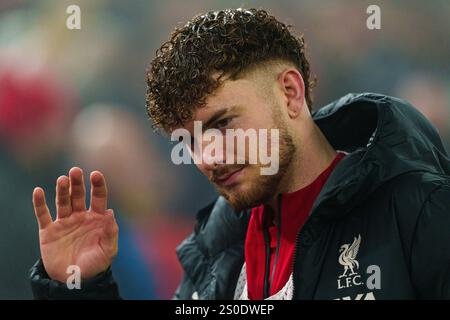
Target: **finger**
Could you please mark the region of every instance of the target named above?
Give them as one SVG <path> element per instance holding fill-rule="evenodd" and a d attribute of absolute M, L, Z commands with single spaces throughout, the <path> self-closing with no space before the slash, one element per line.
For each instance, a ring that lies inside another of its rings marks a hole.
<path fill-rule="evenodd" d="M 48 208 L 45 200 L 45 196 L 44 192 L 42 188 L 38 187 L 34 189 L 33 194 L 33 205 L 35 213 L 39 226 L 40 230 L 45 228 L 50 224 L 52 223 L 52 219 Z"/>
<path fill-rule="evenodd" d="M 70 188 L 70 182 L 68 176 L 61 176 L 57 179 L 56 186 L 56 200 L 57 218 L 64 218 L 70 215 L 72 211 L 70 193 L 69 186 Z"/>
<path fill-rule="evenodd" d="M 73 211 L 85 211 L 86 209 L 85 192 L 85 188 L 83 174 L 82 170 L 78 167 L 74 167 L 69 171 L 70 187 L 71 206 Z"/>
<path fill-rule="evenodd" d="M 109 216 L 111 218 L 112 222 L 111 224 L 107 224 L 105 231 L 106 231 L 106 236 L 110 238 L 113 238 L 117 236 L 118 234 L 118 226 L 116 222 L 115 221 L 115 217 L 114 212 L 112 209 L 108 209 L 106 210 L 105 211 L 105 215 Z"/>
<path fill-rule="evenodd" d="M 93 171 L 90 176 L 91 186 L 91 206 L 90 204 L 92 210 L 98 213 L 104 213 L 107 207 L 107 188 L 105 179 L 102 173 L 98 171 Z"/>
<path fill-rule="evenodd" d="M 117 255 L 118 251 L 118 238 L 119 228 L 115 220 L 113 210 L 109 209 L 105 211 L 105 215 L 109 217 L 111 222 L 106 224 L 105 233 L 105 235 L 106 239 L 111 240 L 107 242 L 111 247 L 111 254 L 113 257 Z"/>

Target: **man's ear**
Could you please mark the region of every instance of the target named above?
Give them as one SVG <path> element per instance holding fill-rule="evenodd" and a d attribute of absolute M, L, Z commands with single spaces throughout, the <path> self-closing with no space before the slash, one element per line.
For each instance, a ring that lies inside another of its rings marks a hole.
<path fill-rule="evenodd" d="M 287 108 L 288 114 L 290 118 L 295 118 L 299 115 L 301 111 L 305 106 L 305 88 L 303 79 L 300 73 L 297 69 L 293 68 L 289 68 L 282 71 L 279 75 L 277 79 L 282 92 L 287 100 Z"/>

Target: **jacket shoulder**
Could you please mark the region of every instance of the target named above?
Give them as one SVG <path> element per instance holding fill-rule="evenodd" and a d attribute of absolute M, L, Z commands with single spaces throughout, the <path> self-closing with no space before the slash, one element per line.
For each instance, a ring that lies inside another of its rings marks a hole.
<path fill-rule="evenodd" d="M 430 201 L 438 201 L 442 208 L 450 208 L 450 177 L 443 174 L 417 171 L 403 174 L 393 179 L 389 182 L 382 186 L 380 192 L 383 192 L 388 198 L 389 210 L 385 211 L 394 219 L 392 220 L 397 227 L 405 252 L 405 256 L 409 258 L 416 233 L 417 227 L 421 222 L 422 214 L 428 210 Z M 438 216 L 445 214 L 450 217 L 450 212 L 439 212 Z"/>
<path fill-rule="evenodd" d="M 430 194 L 437 189 L 442 188 L 448 188 L 450 185 L 450 176 L 444 174 L 431 172 L 421 171 L 413 171 L 402 174 L 392 179 L 382 187 L 387 187 L 390 192 L 402 202 L 406 200 L 411 200 L 414 204 L 423 203 Z"/>
<path fill-rule="evenodd" d="M 184 276 L 175 293 L 174 299 L 191 299 L 195 297 L 202 299 L 229 299 L 233 297 L 235 283 L 244 259 L 244 243 L 250 212 L 248 211 L 236 212 L 223 197 L 219 197 L 214 203 L 201 210 L 197 215 L 197 223 L 193 231 L 177 248 L 176 252 L 180 263 L 184 270 Z"/>
<path fill-rule="evenodd" d="M 428 198 L 438 189 L 450 189 L 450 177 L 446 175 L 442 174 L 428 172 L 416 171 L 400 175 L 392 179 L 387 183 L 381 186 L 382 191 L 388 194 L 390 202 L 397 219 L 402 225 L 406 225 L 413 228 Z"/>

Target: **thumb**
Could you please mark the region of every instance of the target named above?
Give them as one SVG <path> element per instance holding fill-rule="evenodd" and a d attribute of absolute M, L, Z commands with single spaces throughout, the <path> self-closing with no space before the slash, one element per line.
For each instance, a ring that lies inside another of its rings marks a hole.
<path fill-rule="evenodd" d="M 107 237 L 116 237 L 118 233 L 119 229 L 115 219 L 114 211 L 111 209 L 107 209 L 104 214 L 108 217 L 107 222 L 106 230 L 105 230 Z"/>

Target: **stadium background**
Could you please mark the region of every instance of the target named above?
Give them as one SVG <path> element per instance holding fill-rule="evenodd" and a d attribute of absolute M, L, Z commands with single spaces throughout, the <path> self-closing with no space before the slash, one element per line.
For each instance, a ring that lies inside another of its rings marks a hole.
<path fill-rule="evenodd" d="M 254 7 L 263 8 L 305 35 L 312 72 L 317 75 L 318 84 L 314 91 L 316 109 L 348 92 L 372 91 L 397 96 L 408 100 L 422 111 L 438 128 L 446 145 L 450 146 L 450 40 L 450 2 L 442 0 L 426 1 L 234 1 L 204 0 L 194 1 L 46 0 L 38 1 L 0 0 L 0 299 L 31 299 L 27 271 L 39 256 L 37 228 L 31 202 L 31 191 L 38 185 L 45 188 L 50 208 L 54 213 L 54 184 L 57 177 L 75 165 L 84 168 L 85 174 L 97 168 L 106 174 L 110 192 L 110 205 L 118 215 L 120 229 L 119 254 L 113 265 L 113 271 L 120 285 L 123 297 L 130 299 L 169 299 L 183 273 L 175 257 L 175 247 L 192 229 L 196 211 L 216 197 L 214 190 L 193 165 L 175 166 L 170 161 L 171 144 L 163 137 L 152 132 L 145 110 L 145 70 L 155 51 L 177 25 L 183 24 L 194 15 L 208 10 L 235 7 Z M 75 3 L 81 7 L 81 30 L 67 30 L 66 25 L 66 7 Z M 381 30 L 366 29 L 367 8 L 372 3 L 381 7 Z"/>

